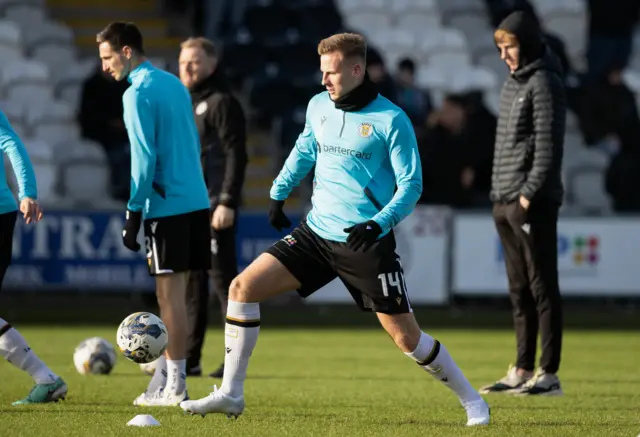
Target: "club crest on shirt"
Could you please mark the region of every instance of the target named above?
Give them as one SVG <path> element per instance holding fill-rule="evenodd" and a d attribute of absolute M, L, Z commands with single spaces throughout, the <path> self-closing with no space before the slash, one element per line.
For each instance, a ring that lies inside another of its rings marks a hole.
<path fill-rule="evenodd" d="M 208 105 L 206 101 L 200 102 L 197 106 L 195 111 L 197 115 L 201 115 L 207 111 L 208 107 Z"/>
<path fill-rule="evenodd" d="M 370 137 L 371 136 L 373 132 L 373 128 L 371 124 L 364 122 L 366 123 L 361 123 L 358 129 L 358 133 L 361 137 L 366 138 Z"/>

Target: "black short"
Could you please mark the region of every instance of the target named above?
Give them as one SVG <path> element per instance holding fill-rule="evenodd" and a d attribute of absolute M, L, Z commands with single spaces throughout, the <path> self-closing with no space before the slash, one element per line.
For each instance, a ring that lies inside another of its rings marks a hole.
<path fill-rule="evenodd" d="M 406 288 L 403 269 L 400 262 L 400 258 L 396 253 L 396 241 L 392 231 L 379 240 L 366 252 L 350 250 L 345 243 L 329 241 L 318 236 L 304 222 L 289 234 L 265 251 L 278 259 L 302 285 L 298 292 L 304 299 L 338 277 L 343 283 L 361 310 L 392 314 L 408 313 L 412 311 Z"/>
<path fill-rule="evenodd" d="M 13 234 L 17 217 L 17 212 L 13 211 L 5 214 L 0 214 L 0 289 L 2 288 L 2 284 L 4 277 L 12 259 Z"/>
<path fill-rule="evenodd" d="M 145 246 L 150 276 L 196 270 L 209 270 L 211 263 L 211 246 L 209 210 L 205 209 L 185 214 L 149 219 L 144 221 Z"/>

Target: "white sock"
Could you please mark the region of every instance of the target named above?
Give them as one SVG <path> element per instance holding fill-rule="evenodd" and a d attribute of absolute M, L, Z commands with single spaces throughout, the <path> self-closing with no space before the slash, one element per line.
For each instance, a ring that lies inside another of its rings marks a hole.
<path fill-rule="evenodd" d="M 49 369 L 46 365 L 31 349 L 24 338 L 19 332 L 3 319 L 0 319 L 0 354 L 9 362 L 15 366 L 27 372 L 34 380 L 36 384 L 49 384 L 55 382 L 58 376 Z"/>
<path fill-rule="evenodd" d="M 167 363 L 165 355 L 163 355 L 157 360 L 155 370 L 147 389 L 147 393 L 153 393 L 159 389 L 164 388 L 167 382 Z"/>
<path fill-rule="evenodd" d="M 249 359 L 256 345 L 260 328 L 260 311 L 258 303 L 245 303 L 230 301 L 228 303 L 225 330 L 225 359 L 223 380 L 220 390 L 232 397 L 238 397 L 244 395 L 244 385 Z"/>
<path fill-rule="evenodd" d="M 427 334 L 422 332 L 419 342 L 416 348 L 413 352 L 405 354 L 417 362 L 420 367 L 442 382 L 449 388 L 456 393 L 462 403 L 465 403 L 481 399 L 480 395 L 471 385 L 453 359 L 445 347 L 432 337 Z"/>
<path fill-rule="evenodd" d="M 186 359 L 178 360 L 172 360 L 166 359 L 167 373 L 167 382 L 164 390 L 170 390 L 170 393 L 177 395 L 182 394 L 186 389 Z"/>

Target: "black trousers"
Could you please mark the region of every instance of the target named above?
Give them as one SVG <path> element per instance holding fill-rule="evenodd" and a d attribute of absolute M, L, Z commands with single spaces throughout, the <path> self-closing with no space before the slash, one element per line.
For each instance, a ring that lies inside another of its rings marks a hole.
<path fill-rule="evenodd" d="M 226 314 L 229 287 L 233 279 L 238 275 L 236 249 L 236 226 L 218 232 L 212 229 L 211 246 L 212 263 L 210 271 L 195 271 L 191 272 L 186 294 L 186 302 L 188 322 L 187 369 L 197 367 L 200 363 L 204 339 L 208 324 L 209 290 L 209 280 L 212 279 L 214 292 L 220 303 L 222 318 L 224 322 Z M 221 352 L 224 345 L 220 345 Z"/>
<path fill-rule="evenodd" d="M 495 204 L 493 210 L 494 221 L 503 247 L 509 288 L 509 294 L 513 309 L 513 317 L 516 334 L 517 346 L 516 366 L 529 371 L 534 370 L 538 332 L 540 331 L 542 352 L 539 365 L 545 372 L 554 373 L 558 372 L 561 355 L 563 328 L 563 312 L 558 280 L 557 226 L 559 206 L 555 203 L 540 201 L 532 203 L 526 212 L 518 202 L 507 204 Z"/>

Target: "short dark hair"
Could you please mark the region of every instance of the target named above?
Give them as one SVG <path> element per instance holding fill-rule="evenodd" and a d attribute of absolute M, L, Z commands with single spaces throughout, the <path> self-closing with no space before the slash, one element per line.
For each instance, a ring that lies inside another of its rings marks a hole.
<path fill-rule="evenodd" d="M 415 64 L 413 60 L 409 58 L 403 58 L 399 61 L 398 65 L 398 68 L 400 71 L 407 70 L 411 73 L 415 73 Z"/>
<path fill-rule="evenodd" d="M 111 45 L 113 49 L 118 51 L 127 46 L 134 50 L 137 54 L 144 55 L 143 37 L 139 29 L 135 24 L 128 22 L 112 22 L 107 27 L 97 34 L 97 43 L 100 44 L 107 42 Z"/>

